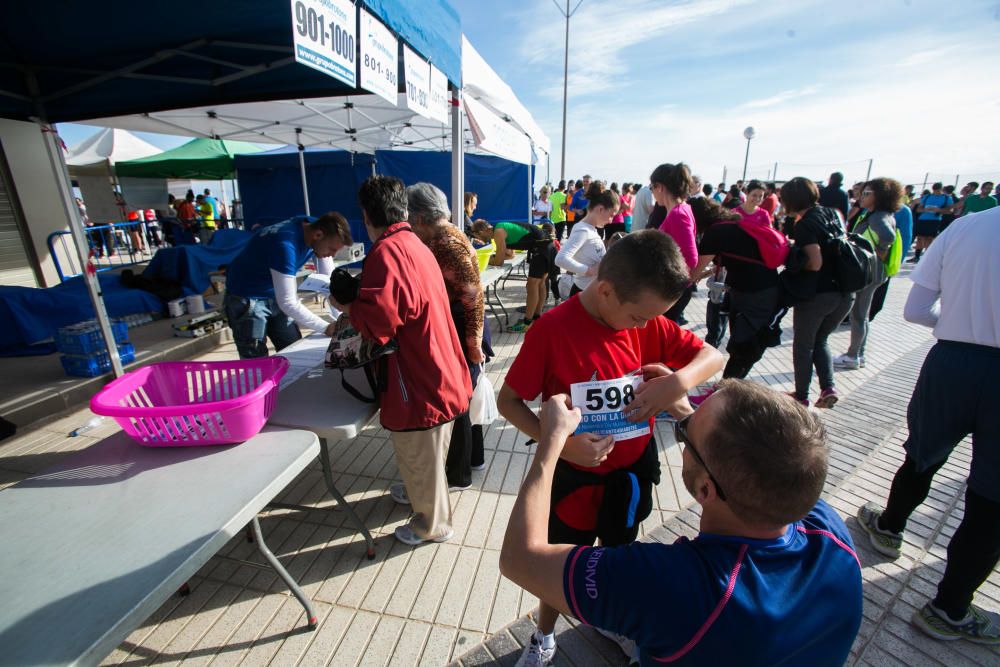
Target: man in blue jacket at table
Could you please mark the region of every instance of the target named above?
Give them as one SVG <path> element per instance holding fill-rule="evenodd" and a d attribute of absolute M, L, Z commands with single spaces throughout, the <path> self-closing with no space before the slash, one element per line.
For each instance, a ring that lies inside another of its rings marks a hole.
<path fill-rule="evenodd" d="M 268 338 L 277 352 L 300 339 L 301 335 L 297 325 L 332 336 L 334 326 L 308 310 L 298 299 L 296 275 L 310 258 L 330 258 L 343 247 L 353 243 L 348 222 L 340 213 L 330 212 L 317 219 L 301 215 L 255 231 L 246 246 L 227 268 L 224 309 L 240 358 L 247 359 L 268 356 L 267 343 Z"/>

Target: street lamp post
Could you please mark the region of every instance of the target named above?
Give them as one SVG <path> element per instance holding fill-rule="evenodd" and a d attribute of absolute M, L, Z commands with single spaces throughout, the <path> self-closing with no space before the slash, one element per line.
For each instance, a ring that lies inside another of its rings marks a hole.
<path fill-rule="evenodd" d="M 559 4 L 557 0 L 552 0 L 557 8 L 565 18 L 565 36 L 564 59 L 564 83 L 562 127 L 561 162 L 560 179 L 564 181 L 566 172 L 566 145 L 567 121 L 568 77 L 568 55 L 570 19 L 580 6 L 583 0 L 579 0 L 574 8 L 570 11 L 570 0 L 566 0 L 565 10 Z"/>
<path fill-rule="evenodd" d="M 746 127 L 743 133 L 744 138 L 747 140 L 746 152 L 742 180 L 746 181 L 747 173 L 750 144 L 751 140 L 755 137 L 755 131 L 753 127 Z"/>

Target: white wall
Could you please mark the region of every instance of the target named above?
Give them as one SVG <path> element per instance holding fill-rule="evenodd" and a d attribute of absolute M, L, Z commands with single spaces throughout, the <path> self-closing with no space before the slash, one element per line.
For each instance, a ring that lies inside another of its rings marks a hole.
<path fill-rule="evenodd" d="M 33 123 L 0 119 L 0 139 L 28 228 L 30 240 L 39 259 L 41 273 L 46 287 L 59 284 L 59 279 L 45 240 L 52 231 L 69 230 L 70 221 L 63 206 L 56 176 L 49 163 L 42 133 L 38 125 Z"/>

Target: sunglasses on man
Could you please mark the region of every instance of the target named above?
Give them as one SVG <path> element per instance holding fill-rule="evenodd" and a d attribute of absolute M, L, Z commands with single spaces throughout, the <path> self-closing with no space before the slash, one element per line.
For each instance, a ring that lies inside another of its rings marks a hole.
<path fill-rule="evenodd" d="M 681 420 L 674 423 L 675 440 L 680 443 L 690 450 L 696 461 L 704 468 L 710 479 L 716 487 L 717 494 L 720 500 L 726 501 L 726 496 L 721 486 L 694 445 L 689 436 L 687 430 L 687 425 L 691 417 L 689 416 Z"/>

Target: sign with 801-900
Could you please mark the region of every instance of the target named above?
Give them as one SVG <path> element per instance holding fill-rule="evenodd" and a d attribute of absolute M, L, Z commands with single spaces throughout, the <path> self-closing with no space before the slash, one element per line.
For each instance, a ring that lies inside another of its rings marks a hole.
<path fill-rule="evenodd" d="M 352 87 L 356 86 L 357 79 L 356 56 L 356 39 L 357 9 L 349 0 L 291 0 L 293 39 L 296 61 L 320 71 Z"/>

